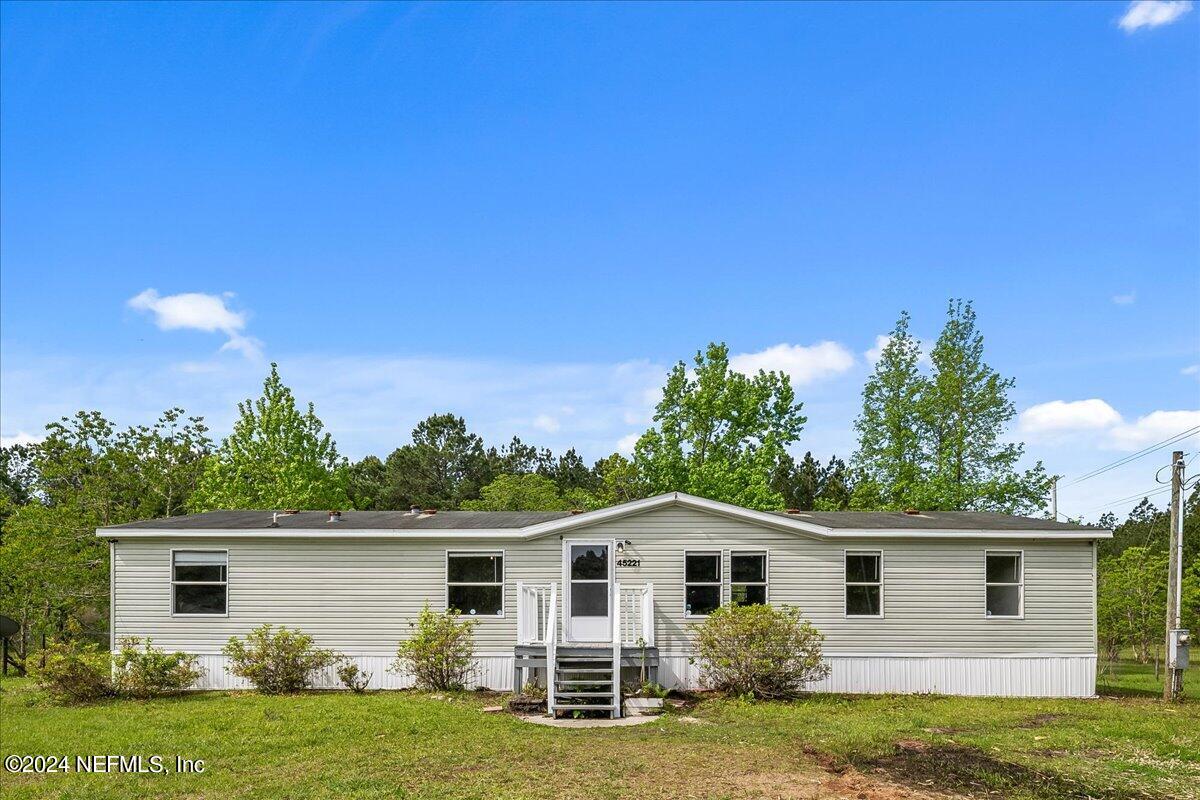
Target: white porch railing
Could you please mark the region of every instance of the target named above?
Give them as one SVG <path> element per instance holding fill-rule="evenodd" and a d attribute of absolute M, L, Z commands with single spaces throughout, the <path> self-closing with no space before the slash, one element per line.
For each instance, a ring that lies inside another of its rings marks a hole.
<path fill-rule="evenodd" d="M 616 604 L 616 613 L 614 617 L 614 640 L 626 647 L 654 646 L 653 584 L 627 586 L 618 583 L 615 588 Z"/>
<path fill-rule="evenodd" d="M 556 591 L 556 584 L 529 584 L 517 581 L 518 600 L 517 617 L 517 640 L 519 645 L 545 645 L 551 637 L 551 623 L 557 614 Z"/>
<path fill-rule="evenodd" d="M 517 642 L 521 645 L 543 646 L 560 642 L 558 618 L 559 610 L 557 583 L 536 584 L 517 582 Z M 613 630 L 613 641 L 625 647 L 654 646 L 653 584 L 627 585 L 616 583 L 614 587 Z"/>

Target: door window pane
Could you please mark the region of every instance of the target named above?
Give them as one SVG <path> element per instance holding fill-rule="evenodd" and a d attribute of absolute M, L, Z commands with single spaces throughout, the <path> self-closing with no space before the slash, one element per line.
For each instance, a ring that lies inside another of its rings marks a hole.
<path fill-rule="evenodd" d="M 586 583 L 572 582 L 571 589 L 570 615 L 577 617 L 608 617 L 608 606 L 609 590 L 608 583 L 606 582 Z"/>
<path fill-rule="evenodd" d="M 607 580 L 609 575 L 608 562 L 608 545 L 572 545 L 570 549 L 571 555 L 571 580 L 586 580 L 590 579 Z"/>

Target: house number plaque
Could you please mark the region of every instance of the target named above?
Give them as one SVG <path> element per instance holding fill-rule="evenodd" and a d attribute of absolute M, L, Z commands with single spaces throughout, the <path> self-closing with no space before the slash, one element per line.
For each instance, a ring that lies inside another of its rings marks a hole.
<path fill-rule="evenodd" d="M 641 559 L 639 558 L 620 558 L 616 560 L 616 565 L 620 567 L 640 567 Z"/>

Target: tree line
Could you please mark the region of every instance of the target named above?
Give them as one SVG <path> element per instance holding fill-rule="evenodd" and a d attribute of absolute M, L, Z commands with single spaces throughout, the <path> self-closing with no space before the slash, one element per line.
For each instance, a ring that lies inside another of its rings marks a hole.
<path fill-rule="evenodd" d="M 234 428 L 217 444 L 202 419 L 175 407 L 154 422 L 121 430 L 97 411 L 83 411 L 48 425 L 42 442 L 0 450 L 0 612 L 18 618 L 29 631 L 59 629 L 70 618 L 97 630 L 107 626 L 108 550 L 94 535 L 96 527 L 149 518 L 220 509 L 381 509 L 546 510 L 594 509 L 674 490 L 762 510 L 905 510 L 981 510 L 1031 514 L 1042 509 L 1050 481 L 1041 462 L 1020 470 L 1023 445 L 1001 439 L 1016 410 L 1007 396 L 1014 380 L 1000 375 L 984 361 L 984 343 L 970 302 L 949 302 L 942 331 L 926 357 L 909 328 L 909 314 L 901 314 L 866 382 L 856 423 L 857 445 L 848 460 L 794 455 L 808 421 L 787 374 L 768 370 L 745 376 L 731 368 L 727 346 L 714 342 L 669 370 L 651 422 L 628 456 L 615 452 L 590 464 L 573 448 L 558 454 L 515 438 L 499 445 L 487 443 L 453 412 L 435 413 L 415 425 L 410 439 L 384 456 L 370 455 L 353 462 L 343 457 L 310 403 L 302 407 L 272 364 L 260 397 L 240 403 Z"/>

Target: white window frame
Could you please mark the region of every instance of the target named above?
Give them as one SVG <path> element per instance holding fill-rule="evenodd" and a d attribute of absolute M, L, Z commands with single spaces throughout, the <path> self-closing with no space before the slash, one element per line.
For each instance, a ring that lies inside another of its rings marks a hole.
<path fill-rule="evenodd" d="M 489 550 L 446 550 L 444 566 L 444 600 L 443 607 L 449 611 L 449 592 L 451 586 L 494 586 L 499 585 L 501 590 L 501 612 L 495 615 L 487 614 L 480 614 L 473 616 L 462 614 L 464 618 L 475 620 L 494 619 L 504 619 L 507 611 L 507 590 L 506 585 L 507 563 L 506 553 L 504 549 L 491 549 Z M 501 574 L 499 583 L 493 581 L 487 582 L 450 582 L 449 577 L 449 561 L 452 556 L 464 557 L 479 556 L 498 556 L 502 559 L 501 564 Z"/>
<path fill-rule="evenodd" d="M 688 586 L 716 586 L 718 590 L 718 608 L 724 604 L 724 552 L 720 550 L 703 550 L 685 550 L 683 568 L 683 598 L 684 618 L 689 619 L 706 619 L 710 614 L 692 614 L 688 612 L 687 593 Z M 718 564 L 718 573 L 716 581 L 691 582 L 687 578 L 687 560 L 689 556 L 716 556 Z"/>
<path fill-rule="evenodd" d="M 843 619 L 883 619 L 885 615 L 885 574 L 884 553 L 883 549 L 843 549 Z M 847 589 L 851 586 L 879 586 L 879 614 L 849 614 Z M 878 581 L 848 581 L 847 563 L 850 556 L 863 556 L 872 555 L 878 557 Z"/>
<path fill-rule="evenodd" d="M 754 586 L 762 585 L 764 589 L 764 605 L 770 605 L 770 555 L 768 549 L 753 549 L 749 550 L 730 550 L 729 586 L 729 604 L 733 602 L 732 595 L 733 585 Z M 740 556 L 762 556 L 764 566 L 763 581 L 744 582 L 740 581 L 734 581 L 733 574 L 733 558 Z"/>
<path fill-rule="evenodd" d="M 984 576 L 983 613 L 986 620 L 1024 620 L 1024 573 L 1025 561 L 1023 549 L 984 550 Z M 1018 586 L 1018 615 L 996 615 L 988 613 L 987 604 L 987 589 L 992 586 L 1014 586 Z M 1018 556 L 1018 579 L 1016 583 L 1006 582 L 988 582 L 987 577 L 987 558 L 992 555 Z"/>
<path fill-rule="evenodd" d="M 189 547 L 170 548 L 169 576 L 170 582 L 169 612 L 171 617 L 190 618 L 228 618 L 230 601 L 230 567 L 229 550 L 221 548 Z M 222 585 L 226 587 L 225 604 L 225 612 L 220 614 L 198 613 L 176 613 L 175 608 L 175 595 L 176 585 Z M 175 556 L 177 552 L 225 554 L 225 581 L 176 581 L 174 576 L 175 566 Z"/>

